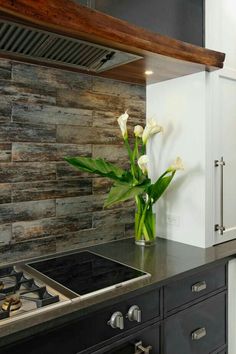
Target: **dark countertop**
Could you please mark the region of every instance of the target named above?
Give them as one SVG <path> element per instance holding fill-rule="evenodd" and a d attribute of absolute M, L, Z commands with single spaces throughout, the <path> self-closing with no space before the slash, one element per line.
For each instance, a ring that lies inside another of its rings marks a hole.
<path fill-rule="evenodd" d="M 98 309 L 104 306 L 105 300 L 107 305 L 130 292 L 135 291 L 145 291 L 159 285 L 163 285 L 173 277 L 183 277 L 185 272 L 195 271 L 196 268 L 229 259 L 236 254 L 236 240 L 231 241 L 217 246 L 204 249 L 162 239 L 157 239 L 156 245 L 151 247 L 145 248 L 135 245 L 133 239 L 124 240 L 112 242 L 87 248 L 91 251 L 145 271 L 151 274 L 151 277 L 133 283 L 122 288 L 111 290 L 104 294 L 81 301 L 78 300 L 60 307 L 52 309 L 48 308 L 46 311 L 31 317 L 4 324 L 0 324 L 1 328 L 0 335 L 2 344 L 10 342 L 12 336 L 15 340 L 38 331 L 58 325 L 62 321 L 68 320 Z M 17 264 L 13 253 L 12 257 L 8 257 L 8 261 L 0 262 L 0 266 L 4 266 L 7 264 Z M 71 251 L 66 253 L 81 251 L 81 249 Z M 25 259 L 23 262 L 30 261 Z"/>

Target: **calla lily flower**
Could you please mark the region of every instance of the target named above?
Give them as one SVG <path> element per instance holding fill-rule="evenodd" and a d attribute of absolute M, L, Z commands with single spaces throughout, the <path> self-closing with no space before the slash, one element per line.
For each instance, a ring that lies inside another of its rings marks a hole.
<path fill-rule="evenodd" d="M 137 160 L 138 165 L 144 174 L 146 174 L 148 171 L 148 164 L 149 160 L 147 155 L 142 155 L 138 160 L 138 162 Z"/>
<path fill-rule="evenodd" d="M 129 117 L 129 116 L 126 110 L 125 113 L 119 116 L 119 118 L 117 120 L 121 130 L 123 138 L 126 139 L 127 139 L 128 135 L 127 130 L 127 121 Z"/>
<path fill-rule="evenodd" d="M 184 166 L 181 158 L 179 157 L 178 156 L 172 165 L 170 165 L 170 167 L 168 169 L 169 172 L 173 172 L 179 170 L 184 170 Z"/>
<path fill-rule="evenodd" d="M 135 137 L 143 138 L 142 137 L 142 135 L 144 130 L 142 126 L 140 125 L 136 125 L 134 128 L 134 133 Z"/>
<path fill-rule="evenodd" d="M 146 143 L 150 136 L 154 135 L 155 134 L 159 133 L 163 131 L 163 128 L 159 125 L 158 125 L 154 119 L 149 119 L 143 133 L 142 138 L 144 144 L 146 144 Z"/>

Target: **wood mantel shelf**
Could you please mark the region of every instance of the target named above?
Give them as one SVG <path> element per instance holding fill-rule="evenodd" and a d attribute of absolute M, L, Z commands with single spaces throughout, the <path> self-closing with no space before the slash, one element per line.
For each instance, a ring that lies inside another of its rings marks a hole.
<path fill-rule="evenodd" d="M 144 57 L 137 61 L 117 67 L 96 75 L 131 82 L 142 84 L 153 83 L 175 78 L 202 71 L 209 71 L 218 69 L 223 67 L 225 54 L 193 45 L 155 33 L 149 31 L 89 8 L 76 4 L 70 0 L 0 0 L 0 18 L 28 25 L 73 38 L 77 38 L 134 54 Z M 6 53 L 0 53 L 0 57 L 10 57 L 13 59 L 22 60 Z M 145 70 L 153 70 L 153 75 L 146 77 Z M 29 62 L 43 65 L 38 60 L 30 59 Z M 65 68 L 62 64 L 55 64 L 56 67 Z"/>

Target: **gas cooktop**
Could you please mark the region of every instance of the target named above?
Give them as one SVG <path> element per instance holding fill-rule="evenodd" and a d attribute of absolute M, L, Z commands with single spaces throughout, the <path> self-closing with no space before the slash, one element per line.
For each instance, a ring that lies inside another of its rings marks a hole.
<path fill-rule="evenodd" d="M 76 253 L 53 258 L 28 264 L 29 271 L 37 276 L 41 274 L 47 277 L 47 281 L 53 288 L 70 298 L 90 296 L 95 295 L 95 293 L 107 291 L 110 287 L 119 287 L 144 277 L 150 276 L 149 274 L 107 258 L 88 251 L 84 251 Z"/>

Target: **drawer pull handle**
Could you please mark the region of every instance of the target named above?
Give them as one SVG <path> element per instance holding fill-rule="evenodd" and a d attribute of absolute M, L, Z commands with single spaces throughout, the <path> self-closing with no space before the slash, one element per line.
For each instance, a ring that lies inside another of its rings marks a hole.
<path fill-rule="evenodd" d="M 204 337 L 205 337 L 207 333 L 205 328 L 203 327 L 201 328 L 200 328 L 196 330 L 193 332 L 192 333 L 192 340 L 199 340 Z"/>
<path fill-rule="evenodd" d="M 152 349 L 152 346 L 147 346 L 146 348 L 142 345 L 142 341 L 138 342 L 135 345 L 135 353 L 133 354 L 149 354 Z"/>
<path fill-rule="evenodd" d="M 197 293 L 202 291 L 206 289 L 207 287 L 206 281 L 202 281 L 197 283 L 193 285 L 192 286 L 192 292 Z"/>

